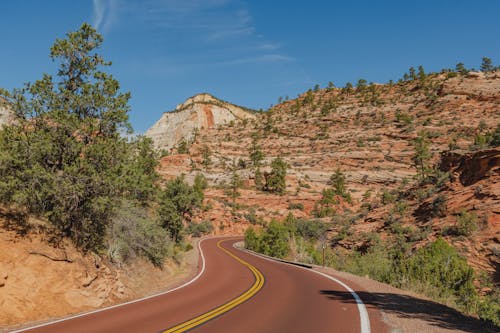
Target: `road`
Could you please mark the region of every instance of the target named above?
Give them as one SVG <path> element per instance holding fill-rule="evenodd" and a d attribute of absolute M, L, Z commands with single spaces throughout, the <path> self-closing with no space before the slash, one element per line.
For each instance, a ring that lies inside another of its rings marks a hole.
<path fill-rule="evenodd" d="M 218 332 L 288 332 L 358 332 L 364 333 L 384 331 L 377 320 L 373 320 L 373 310 L 367 312 L 365 307 L 354 292 L 352 301 L 344 302 L 327 297 L 333 292 L 346 292 L 347 286 L 307 269 L 266 259 L 236 248 L 232 245 L 242 238 L 205 238 L 200 244 L 201 262 L 198 275 L 182 287 L 164 294 L 48 324 L 15 332 L 45 333 L 72 332 L 92 333 L 117 332 L 123 333 L 134 332 Z"/>

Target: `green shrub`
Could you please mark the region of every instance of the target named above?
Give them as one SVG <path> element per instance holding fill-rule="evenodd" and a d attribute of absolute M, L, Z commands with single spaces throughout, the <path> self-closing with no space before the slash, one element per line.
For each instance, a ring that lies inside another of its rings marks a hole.
<path fill-rule="evenodd" d="M 289 234 L 285 226 L 278 222 L 273 220 L 268 226 L 265 231 L 261 234 L 260 238 L 260 242 L 259 251 L 267 255 L 280 258 L 284 258 L 288 254 L 289 250 L 289 246 L 288 242 L 289 238 Z"/>
<path fill-rule="evenodd" d="M 304 206 L 303 203 L 289 203 L 288 209 L 292 210 L 295 209 L 300 210 L 304 210 Z"/>
<path fill-rule="evenodd" d="M 405 277 L 409 283 L 418 286 L 425 286 L 423 291 L 430 296 L 442 299 L 454 298 L 456 303 L 462 308 L 470 311 L 474 305 L 477 298 L 477 293 L 474 287 L 474 271 L 467 263 L 465 259 L 459 255 L 455 248 L 449 245 L 444 239 L 440 238 L 432 243 L 416 251 L 415 254 L 408 258 L 405 269 Z"/>
<path fill-rule="evenodd" d="M 173 247 L 174 243 L 169 237 L 168 232 L 159 225 L 153 217 L 149 216 L 146 209 L 141 207 L 135 207 L 128 201 L 124 201 L 113 218 L 112 223 L 109 229 L 107 239 L 108 255 L 111 261 L 118 264 L 123 263 L 138 256 L 145 257 L 156 266 L 161 267 L 165 258 L 173 255 Z"/>
<path fill-rule="evenodd" d="M 260 240 L 254 229 L 250 226 L 245 232 L 245 247 L 250 250 L 255 251 L 259 251 L 260 249 Z"/>
<path fill-rule="evenodd" d="M 191 221 L 186 228 L 185 232 L 195 237 L 200 237 L 204 235 L 210 234 L 213 230 L 214 229 L 212 223 L 209 221 L 204 221 L 200 223 L 195 223 Z"/>
<path fill-rule="evenodd" d="M 201 208 L 204 196 L 203 192 L 204 184 L 202 177 L 197 177 L 197 179 L 194 186 L 190 186 L 185 180 L 183 175 L 167 182 L 165 187 L 160 196 L 158 212 L 160 223 L 170 234 L 173 239 L 177 242 L 180 242 L 182 238 L 183 223 L 189 220 L 193 213 L 194 209 Z"/>
<path fill-rule="evenodd" d="M 277 157 L 272 161 L 271 166 L 272 170 L 265 180 L 266 182 L 264 188 L 265 190 L 270 192 L 279 194 L 283 194 L 286 188 L 286 180 L 285 180 L 287 172 L 288 165 L 281 157 Z"/>
<path fill-rule="evenodd" d="M 470 235 L 477 229 L 477 217 L 476 213 L 472 212 L 467 212 L 464 210 L 462 210 L 457 218 L 457 230 L 459 235 L 469 236 Z"/>

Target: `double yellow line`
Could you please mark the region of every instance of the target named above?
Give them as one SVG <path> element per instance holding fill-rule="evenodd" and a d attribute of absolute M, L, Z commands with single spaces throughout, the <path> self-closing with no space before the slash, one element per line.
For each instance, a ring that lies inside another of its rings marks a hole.
<path fill-rule="evenodd" d="M 194 318 L 182 323 L 162 332 L 163 333 L 176 333 L 185 332 L 208 321 L 229 311 L 254 296 L 264 285 L 264 277 L 259 270 L 247 262 L 222 247 L 221 244 L 224 240 L 222 240 L 217 243 L 217 247 L 221 249 L 240 263 L 248 268 L 253 274 L 255 278 L 255 282 L 249 289 L 239 296 L 232 300 L 212 310 Z"/>

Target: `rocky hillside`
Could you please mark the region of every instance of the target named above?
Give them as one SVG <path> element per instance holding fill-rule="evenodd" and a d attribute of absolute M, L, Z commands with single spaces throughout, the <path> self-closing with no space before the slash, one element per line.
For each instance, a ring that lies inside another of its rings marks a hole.
<path fill-rule="evenodd" d="M 443 71 L 386 84 L 371 84 L 361 81 L 354 87 L 315 89 L 279 104 L 249 121 L 239 121 L 205 131 L 190 145 L 188 154 L 176 154 L 162 158 L 160 172 L 167 179 L 184 173 L 189 178 L 199 172 L 205 174 L 212 186 L 207 192 L 209 210 L 200 216 L 199 220 L 212 220 L 218 232 L 241 232 L 248 225 L 283 218 L 290 213 L 297 217 L 309 218 L 318 216 L 318 206 L 331 175 L 338 169 L 346 176 L 346 185 L 353 203 L 338 198 L 328 216 L 320 218 L 332 224 L 329 238 L 339 240 L 336 245 L 347 249 L 360 246 L 371 233 L 379 233 L 382 238 L 391 237 L 394 228 L 388 227 L 388 213 L 400 209 L 403 214 L 393 213 L 402 228 L 412 226 L 402 232 L 410 239 L 412 230 L 420 233 L 411 244 L 417 247 L 442 234 L 459 248 L 473 266 L 494 274 L 498 269 L 499 222 L 500 206 L 498 187 L 498 149 L 489 150 L 485 155 L 494 156 L 485 163 L 481 151 L 488 148 L 500 120 L 500 73 L 469 72 L 465 74 Z M 264 174 L 270 171 L 270 162 L 277 156 L 282 156 L 289 165 L 284 196 L 257 190 L 254 183 L 255 171 L 250 160 L 250 151 L 258 146 L 265 155 L 262 170 Z M 418 138 L 424 141 L 430 150 L 425 158 L 426 170 L 433 174 L 431 184 L 421 184 L 414 161 L 415 143 Z M 475 218 L 477 227 L 469 236 L 455 236 L 452 229 L 463 212 Z M 226 189 L 234 171 L 233 162 L 242 181 L 238 198 L 229 198 Z M 445 203 L 439 215 L 431 216 L 425 208 L 440 196 Z M 462 179 L 478 172 L 474 167 L 483 163 L 490 165 L 478 180 L 463 183 Z M 437 165 L 446 163 L 444 153 L 457 158 L 438 174 Z M 342 221 L 355 223 L 347 228 Z"/>
<path fill-rule="evenodd" d="M 165 112 L 162 116 L 144 135 L 153 139 L 155 146 L 159 149 L 168 151 L 174 147 L 182 140 L 188 141 L 192 140 L 197 131 L 212 128 L 238 120 L 255 118 L 255 115 L 249 110 L 220 100 L 208 94 L 204 93 L 189 98 L 183 103 L 177 106 L 175 110 L 169 112 Z"/>

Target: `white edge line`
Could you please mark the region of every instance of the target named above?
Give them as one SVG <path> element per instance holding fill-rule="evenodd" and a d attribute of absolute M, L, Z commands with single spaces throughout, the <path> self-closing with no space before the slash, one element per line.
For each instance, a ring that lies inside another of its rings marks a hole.
<path fill-rule="evenodd" d="M 369 316 L 365 305 L 361 299 L 355 291 L 343 282 L 327 274 L 311 269 L 289 263 L 278 260 L 272 257 L 266 256 L 244 248 L 237 248 L 236 243 L 232 246 L 240 250 L 261 258 L 266 260 L 290 266 L 293 266 L 300 269 L 318 274 L 337 283 L 350 292 L 350 293 L 356 302 L 360 318 L 360 325 L 361 333 L 369 333 L 371 332 Z"/>
<path fill-rule="evenodd" d="M 67 317 L 53 321 L 48 322 L 33 326 L 28 327 L 13 331 L 10 331 L 10 333 L 16 333 L 23 332 L 43 327 L 52 325 L 58 323 L 82 317 L 105 311 L 139 302 L 160 296 L 170 293 L 185 287 L 193 283 L 204 273 L 206 265 L 205 264 L 205 258 L 203 252 L 201 248 L 201 244 L 204 240 L 218 237 L 208 237 L 202 239 L 198 242 L 198 246 L 199 252 L 201 256 L 202 262 L 202 267 L 199 273 L 192 279 L 179 286 L 172 289 L 148 296 L 130 301 L 99 309 Z"/>

